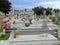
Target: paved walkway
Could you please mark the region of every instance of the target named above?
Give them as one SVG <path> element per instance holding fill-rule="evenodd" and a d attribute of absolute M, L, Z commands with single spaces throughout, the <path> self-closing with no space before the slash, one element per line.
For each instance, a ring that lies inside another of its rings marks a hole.
<path fill-rule="evenodd" d="M 10 40 L 9 44 L 10 43 L 9 45 L 53 45 L 55 43 L 60 42 L 56 39 L 58 38 L 56 38 L 50 34 L 46 37 L 42 37 L 43 35 L 21 35 L 19 36 L 15 39 L 11 36 L 9 40 Z M 41 36 L 41 37 L 40 37 L 40 36 Z"/>

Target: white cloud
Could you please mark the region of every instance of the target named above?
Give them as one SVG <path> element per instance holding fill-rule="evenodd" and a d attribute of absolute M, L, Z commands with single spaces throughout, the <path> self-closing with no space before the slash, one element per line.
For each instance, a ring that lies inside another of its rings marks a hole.
<path fill-rule="evenodd" d="M 40 5 L 44 7 L 49 7 L 56 8 L 60 8 L 60 1 L 52 1 L 50 2 L 40 2 L 35 4 L 35 6 L 40 6 Z"/>
<path fill-rule="evenodd" d="M 51 2 L 43 2 L 39 4 L 45 4 L 43 5 L 50 4 L 54 4 L 58 2 L 55 1 Z"/>
<path fill-rule="evenodd" d="M 53 1 L 49 2 L 41 2 L 30 5 L 15 5 L 12 7 L 21 8 L 25 8 L 30 9 L 37 6 L 49 7 L 55 8 L 59 8 L 60 10 L 60 1 Z"/>

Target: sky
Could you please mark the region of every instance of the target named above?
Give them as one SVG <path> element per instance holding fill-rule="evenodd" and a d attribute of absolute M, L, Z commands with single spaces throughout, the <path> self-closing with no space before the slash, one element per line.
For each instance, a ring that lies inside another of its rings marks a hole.
<path fill-rule="evenodd" d="M 13 10 L 24 10 L 26 8 L 27 9 L 31 9 L 35 7 L 40 6 L 47 8 L 47 7 L 54 8 L 59 8 L 60 10 L 60 0 L 9 0 L 12 4 L 11 5 Z"/>

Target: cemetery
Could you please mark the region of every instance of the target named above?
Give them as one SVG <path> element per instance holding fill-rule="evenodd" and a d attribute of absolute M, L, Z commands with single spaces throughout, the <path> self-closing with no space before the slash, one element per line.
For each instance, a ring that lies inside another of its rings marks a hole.
<path fill-rule="evenodd" d="M 27 0 L 17 0 L 19 1 L 13 0 L 0 0 L 0 45 L 60 45 L 60 9 L 58 8 L 60 3 L 58 3 L 60 2 L 56 0 L 56 1 L 47 0 L 49 1 L 46 0 L 42 1 L 44 0 L 39 0 L 35 1 L 37 0 L 31 0 L 33 1 L 29 0 L 25 1 Z"/>
<path fill-rule="evenodd" d="M 10 16 L 7 17 L 4 19 L 3 20 L 4 24 L 3 27 L 3 31 L 1 31 L 0 36 L 0 40 L 7 40 L 5 42 L 9 41 L 8 42 L 8 44 L 17 45 L 23 45 L 21 44 L 29 45 L 31 42 L 31 45 L 33 45 L 35 41 L 37 41 L 36 44 L 41 44 L 45 43 L 43 44 L 48 44 L 46 42 L 50 43 L 51 44 L 55 44 L 55 42 L 59 43 L 58 36 L 58 32 L 57 34 L 58 30 L 57 31 L 58 27 L 58 26 L 54 24 L 51 20 L 52 19 L 50 19 L 45 16 L 45 18 L 41 19 L 40 17 L 38 21 L 37 19 L 34 15 L 31 19 L 32 20 L 29 19 L 30 17 L 27 18 L 26 16 L 24 20 L 23 16 L 22 18 L 17 18 L 20 16 L 14 16 L 10 17 Z M 39 40 L 40 43 L 38 43 Z M 40 42 L 44 42 L 42 43 Z M 56 29 L 56 30 L 55 31 L 55 29 Z M 7 36 L 7 34 L 8 34 L 8 35 Z M 56 36 L 57 36 L 57 37 L 56 38 Z M 15 42 L 16 42 L 16 43 L 15 44 Z M 25 42 L 25 43 L 24 44 L 24 42 Z M 28 43 L 27 44 L 27 42 L 28 42 Z M 32 44 L 32 42 L 33 42 L 33 43 Z M 7 45 L 7 44 L 6 43 L 6 45 Z"/>

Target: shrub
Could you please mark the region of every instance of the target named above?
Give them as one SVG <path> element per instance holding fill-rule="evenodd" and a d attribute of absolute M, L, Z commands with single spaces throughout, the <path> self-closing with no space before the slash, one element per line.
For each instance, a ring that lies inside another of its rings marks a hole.
<path fill-rule="evenodd" d="M 58 32 L 58 29 L 54 29 L 54 32 Z"/>
<path fill-rule="evenodd" d="M 55 18 L 52 18 L 52 22 L 56 21 L 55 20 Z"/>
<path fill-rule="evenodd" d="M 59 21 L 55 21 L 54 24 L 59 25 Z"/>

